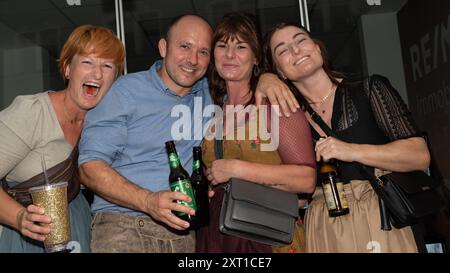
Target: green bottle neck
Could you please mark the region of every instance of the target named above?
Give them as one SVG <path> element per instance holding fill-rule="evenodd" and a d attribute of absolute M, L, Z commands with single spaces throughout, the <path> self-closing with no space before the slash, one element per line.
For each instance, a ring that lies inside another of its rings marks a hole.
<path fill-rule="evenodd" d="M 177 154 L 178 153 L 173 152 L 171 153 L 169 153 L 169 164 L 171 169 L 176 169 L 180 167 L 181 165 L 181 163 L 179 158 Z"/>
<path fill-rule="evenodd" d="M 200 160 L 194 160 L 193 163 L 192 168 L 193 172 L 200 172 L 200 169 L 201 165 Z"/>

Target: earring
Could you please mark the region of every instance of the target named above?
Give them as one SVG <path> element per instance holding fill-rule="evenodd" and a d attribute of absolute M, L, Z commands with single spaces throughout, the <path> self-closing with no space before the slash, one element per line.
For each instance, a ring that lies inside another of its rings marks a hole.
<path fill-rule="evenodd" d="M 259 66 L 255 64 L 253 71 L 254 76 L 257 77 L 260 75 L 260 70 Z"/>

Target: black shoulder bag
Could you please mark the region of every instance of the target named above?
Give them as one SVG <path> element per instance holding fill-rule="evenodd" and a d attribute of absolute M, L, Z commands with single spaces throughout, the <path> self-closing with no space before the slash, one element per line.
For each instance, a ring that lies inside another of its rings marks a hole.
<path fill-rule="evenodd" d="M 223 199 L 219 222 L 219 229 L 223 233 L 275 246 L 280 246 L 292 243 L 295 224 L 298 214 L 298 198 L 296 194 L 287 192 L 258 184 L 238 179 L 232 178 L 225 187 L 225 194 Z M 217 160 L 223 158 L 222 140 L 216 140 L 215 145 L 215 152 Z"/>
<path fill-rule="evenodd" d="M 384 230 L 390 230 L 392 225 L 396 228 L 400 228 L 414 224 L 418 222 L 420 218 L 434 213 L 445 207 L 448 201 L 443 191 L 442 183 L 435 181 L 423 171 L 401 172 L 393 172 L 377 177 L 374 174 L 370 169 L 363 165 L 359 164 L 361 172 L 367 174 L 372 187 L 379 197 L 380 203 L 381 227 Z M 328 136 L 338 138 L 332 130 L 322 119 L 309 105 L 305 105 L 306 110 L 308 111 L 312 118 Z"/>

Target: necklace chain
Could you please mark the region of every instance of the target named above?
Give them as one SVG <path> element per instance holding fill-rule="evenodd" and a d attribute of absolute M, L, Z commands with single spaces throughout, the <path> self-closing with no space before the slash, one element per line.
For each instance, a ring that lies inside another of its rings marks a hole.
<path fill-rule="evenodd" d="M 309 104 L 313 104 L 318 105 L 323 104 L 333 93 L 335 89 L 334 90 L 334 85 L 332 85 L 332 87 L 330 91 L 327 95 L 320 99 L 320 101 L 312 102 L 308 102 Z"/>
<path fill-rule="evenodd" d="M 321 105 L 330 98 L 330 97 L 334 92 L 335 90 L 334 85 L 333 83 L 330 92 L 319 101 L 313 102 L 307 102 L 314 107 L 316 111 L 319 111 Z M 326 110 L 324 109 L 320 110 L 320 111 L 322 115 L 326 113 Z"/>

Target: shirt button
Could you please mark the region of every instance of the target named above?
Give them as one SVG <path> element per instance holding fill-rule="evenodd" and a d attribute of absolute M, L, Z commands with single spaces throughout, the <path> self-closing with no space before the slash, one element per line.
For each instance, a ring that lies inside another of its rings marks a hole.
<path fill-rule="evenodd" d="M 144 221 L 143 220 L 139 220 L 139 225 L 140 227 L 144 227 Z"/>

